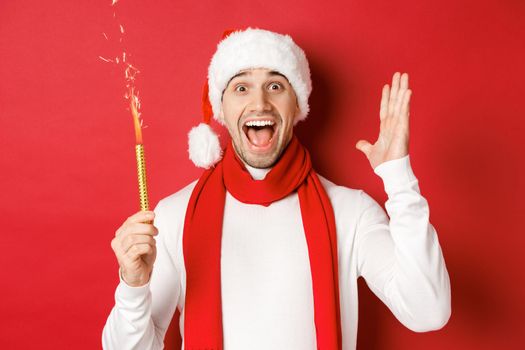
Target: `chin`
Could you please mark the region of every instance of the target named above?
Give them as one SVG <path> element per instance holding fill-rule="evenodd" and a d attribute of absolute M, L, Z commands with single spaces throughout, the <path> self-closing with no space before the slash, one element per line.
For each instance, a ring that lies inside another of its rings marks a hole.
<path fill-rule="evenodd" d="M 244 162 L 252 167 L 257 168 L 268 168 L 273 166 L 277 162 L 281 155 L 284 149 L 283 141 L 275 137 L 272 147 L 264 151 L 256 149 L 254 150 L 251 144 L 247 145 L 243 143 L 240 150 L 234 143 L 237 153 Z M 242 140 L 241 142 L 248 140 Z"/>
<path fill-rule="evenodd" d="M 246 163 L 252 167 L 257 168 L 268 168 L 273 166 L 277 160 L 276 157 L 266 158 L 261 158 L 255 157 L 251 159 L 247 159 L 245 158 L 243 159 L 245 163 Z"/>

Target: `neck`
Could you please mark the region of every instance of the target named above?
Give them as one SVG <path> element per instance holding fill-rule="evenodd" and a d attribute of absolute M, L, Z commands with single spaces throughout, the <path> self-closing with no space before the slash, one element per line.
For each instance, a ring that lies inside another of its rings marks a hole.
<path fill-rule="evenodd" d="M 243 160 L 243 162 L 246 168 L 254 180 L 263 180 L 268 173 L 272 168 L 271 167 L 267 168 L 256 168 L 249 165 Z"/>
<path fill-rule="evenodd" d="M 245 162 L 243 158 L 238 155 L 236 150 L 235 147 L 232 147 L 237 156 L 238 159 L 240 159 L 250 174 L 253 180 L 263 180 L 273 167 L 263 168 L 256 168 L 249 165 Z M 233 146 L 233 142 L 232 140 L 232 144 Z"/>

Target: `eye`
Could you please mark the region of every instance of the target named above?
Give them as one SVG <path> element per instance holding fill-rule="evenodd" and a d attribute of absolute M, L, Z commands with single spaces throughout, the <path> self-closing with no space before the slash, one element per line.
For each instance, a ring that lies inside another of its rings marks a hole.
<path fill-rule="evenodd" d="M 282 84 L 281 84 L 277 82 L 272 82 L 274 83 L 271 83 L 269 87 L 270 87 L 271 90 L 277 90 L 281 88 L 282 88 Z"/>
<path fill-rule="evenodd" d="M 246 91 L 246 87 L 243 85 L 238 85 L 235 87 L 235 91 L 240 92 L 244 92 Z"/>

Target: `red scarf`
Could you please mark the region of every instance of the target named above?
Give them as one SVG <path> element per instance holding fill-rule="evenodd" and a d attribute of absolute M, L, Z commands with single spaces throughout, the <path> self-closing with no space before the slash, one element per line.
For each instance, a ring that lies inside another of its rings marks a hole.
<path fill-rule="evenodd" d="M 223 350 L 223 342 L 221 294 L 221 276 L 220 265 L 222 228 L 226 191 L 242 203 L 267 205 L 284 198 L 297 190 L 308 249 L 313 288 L 315 325 L 317 340 L 317 349 L 328 350 L 341 350 L 341 334 L 339 300 L 337 246 L 334 214 L 330 201 L 312 166 L 309 154 L 294 135 L 282 156 L 263 180 L 253 180 L 243 163 L 235 153 L 231 141 L 226 149 L 223 160 L 214 167 L 205 171 L 200 178 L 191 195 L 186 213 L 183 237 L 183 248 L 186 271 L 186 293 L 184 323 L 184 337 L 185 349 L 190 350 L 204 349 Z"/>

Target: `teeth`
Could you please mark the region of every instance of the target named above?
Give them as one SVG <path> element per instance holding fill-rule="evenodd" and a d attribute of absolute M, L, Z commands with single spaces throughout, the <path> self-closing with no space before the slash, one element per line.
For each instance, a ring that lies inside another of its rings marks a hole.
<path fill-rule="evenodd" d="M 268 120 L 261 121 L 253 120 L 252 121 L 248 121 L 245 125 L 249 127 L 254 126 L 263 127 L 261 126 L 266 126 L 271 125 L 269 126 L 276 124 L 272 121 Z"/>

